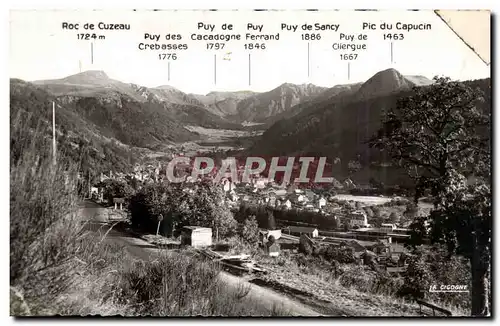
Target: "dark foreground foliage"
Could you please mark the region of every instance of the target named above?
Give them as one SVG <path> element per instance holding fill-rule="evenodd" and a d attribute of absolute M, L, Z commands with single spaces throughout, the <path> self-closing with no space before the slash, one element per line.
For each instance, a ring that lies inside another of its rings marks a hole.
<path fill-rule="evenodd" d="M 247 298 L 248 289 L 242 285 L 228 286 L 220 280 L 218 266 L 202 262 L 196 257 L 186 257 L 182 255 L 159 255 L 151 261 L 135 261 L 128 252 L 112 243 L 107 243 L 106 234 L 102 236 L 85 231 L 85 222 L 78 212 L 78 175 L 81 165 L 61 150 L 58 154 L 57 164 L 53 164 L 50 145 L 46 130 L 41 126 L 23 124 L 21 120 L 13 119 L 11 126 L 11 142 L 16 150 L 16 155 L 11 157 L 10 178 L 10 287 L 11 298 L 10 314 L 16 316 L 91 315 L 114 315 L 131 316 L 144 314 L 161 316 L 186 315 L 256 316 L 287 314 L 277 307 L 265 307 Z"/>

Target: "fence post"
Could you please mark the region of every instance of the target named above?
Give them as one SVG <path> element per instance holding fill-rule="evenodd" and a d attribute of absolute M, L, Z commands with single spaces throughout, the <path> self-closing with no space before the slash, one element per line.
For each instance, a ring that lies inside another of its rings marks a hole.
<path fill-rule="evenodd" d="M 163 279 L 164 285 L 164 311 L 166 316 L 168 305 L 167 301 L 168 299 L 168 289 L 167 278 L 165 274 L 164 275 Z"/>

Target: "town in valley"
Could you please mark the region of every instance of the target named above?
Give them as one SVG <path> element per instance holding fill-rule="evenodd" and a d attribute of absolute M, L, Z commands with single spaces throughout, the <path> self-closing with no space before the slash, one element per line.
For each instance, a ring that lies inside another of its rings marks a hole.
<path fill-rule="evenodd" d="M 491 113 L 492 105 L 489 60 L 455 35 L 441 11 L 410 11 L 391 16 L 383 11 L 321 12 L 254 11 L 250 12 L 195 11 L 175 12 L 153 10 L 123 12 L 120 17 L 100 11 L 78 17 L 78 12 L 12 12 L 11 27 L 14 41 L 39 30 L 40 43 L 61 39 L 57 57 L 41 48 L 31 57 L 18 42 L 11 42 L 10 117 L 10 316 L 175 316 L 256 317 L 298 316 L 321 317 L 492 317 Z M 430 43 L 439 48 L 428 55 L 424 51 Z M 479 28 L 489 14 L 470 26 Z"/>

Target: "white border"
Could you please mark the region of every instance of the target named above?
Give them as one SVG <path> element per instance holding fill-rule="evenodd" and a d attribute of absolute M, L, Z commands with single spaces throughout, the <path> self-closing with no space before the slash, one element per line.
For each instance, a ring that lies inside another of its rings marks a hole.
<path fill-rule="evenodd" d="M 0 141 L 3 153 L 1 163 L 2 178 L 1 182 L 2 218 L 3 227 L 1 227 L 3 243 L 1 250 L 3 265 L 1 276 L 2 284 L 0 305 L 5 324 L 21 324 L 35 322 L 53 323 L 88 322 L 95 324 L 103 324 L 110 320 L 27 320 L 17 321 L 9 317 L 9 286 L 8 282 L 9 232 L 9 203 L 7 199 L 10 193 L 8 172 L 9 160 L 9 131 L 8 88 L 9 68 L 8 70 L 9 9 L 93 9 L 120 8 L 139 9 L 143 8 L 158 9 L 357 9 L 470 9 L 491 9 L 494 14 L 498 13 L 499 2 L 492 0 L 487 1 L 481 0 L 459 0 L 449 1 L 427 0 L 389 1 L 352 0 L 333 3 L 328 1 L 310 0 L 305 1 L 289 0 L 257 0 L 240 2 L 219 0 L 205 1 L 184 0 L 172 1 L 148 0 L 132 1 L 128 0 L 114 1 L 91 0 L 79 1 L 71 1 L 65 0 L 40 2 L 35 0 L 8 0 L 1 3 L 2 40 L 3 68 L 4 75 L 1 81 L 2 108 L 0 121 L 2 122 Z M 250 322 L 287 324 L 291 322 L 300 323 L 318 322 L 332 324 L 357 323 L 361 324 L 372 323 L 385 323 L 386 320 L 311 320 L 300 319 L 274 320 L 200 320 L 171 320 L 167 321 L 170 325 L 184 322 L 204 323 L 208 322 L 215 323 L 227 322 L 240 324 Z M 159 320 L 143 321 L 136 319 L 132 320 L 114 320 L 110 322 L 141 324 L 152 322 L 161 322 L 165 324 L 165 320 Z M 415 320 L 405 321 L 400 319 L 393 322 L 408 322 L 414 324 L 421 324 L 422 320 Z M 495 153 L 499 141 L 495 136 Z M 425 323 L 435 324 L 439 321 L 425 321 Z M 499 283 L 498 275 L 495 275 L 495 284 Z M 494 123 L 498 125 L 498 111 Z M 493 96 L 497 98 L 498 93 L 496 88 Z M 498 173 L 496 173 L 494 182 L 498 180 Z M 498 315 L 498 310 L 495 304 L 494 310 Z M 498 260 L 495 266 L 498 271 Z"/>
<path fill-rule="evenodd" d="M 414 0 L 400 1 L 380 0 L 376 2 L 368 0 L 353 0 L 347 1 L 329 2 L 317 0 L 310 0 L 306 1 L 300 0 L 265 0 L 243 1 L 213 0 L 209 1 L 197 0 L 168 1 L 152 0 L 130 1 L 132 0 L 116 1 L 89 0 L 83 1 L 46 1 L 42 2 L 34 0 L 9 0 L 10 9 L 56 8 L 114 8 L 112 9 L 121 8 L 180 9 L 289 9 L 488 9 L 493 8 L 495 0 L 456 0 L 452 1 L 426 0 Z"/>

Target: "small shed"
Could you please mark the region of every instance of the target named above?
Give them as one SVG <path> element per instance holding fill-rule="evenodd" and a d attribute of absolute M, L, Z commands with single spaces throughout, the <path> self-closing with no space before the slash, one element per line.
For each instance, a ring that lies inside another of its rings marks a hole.
<path fill-rule="evenodd" d="M 275 240 L 277 240 L 281 238 L 282 231 L 280 229 L 276 230 L 259 230 L 259 240 L 262 242 L 267 242 L 267 240 L 271 235 L 274 236 Z"/>
<path fill-rule="evenodd" d="M 90 193 L 91 195 L 91 197 L 98 197 L 99 193 L 100 192 L 98 187 L 91 187 Z"/>
<path fill-rule="evenodd" d="M 386 254 L 391 255 L 392 253 L 391 246 L 381 241 L 378 242 L 371 246 L 371 250 L 375 253 L 379 255 L 383 255 Z"/>
<path fill-rule="evenodd" d="M 123 205 L 125 201 L 125 199 L 123 198 L 113 198 L 114 207 L 115 211 L 118 207 L 118 203 L 119 205 L 119 209 L 121 210 L 123 209 Z"/>
<path fill-rule="evenodd" d="M 181 230 L 181 244 L 185 245 L 189 245 L 193 247 L 204 247 L 212 245 L 212 229 L 203 227 L 195 226 L 184 226 Z"/>
<path fill-rule="evenodd" d="M 276 243 L 269 244 L 265 247 L 267 247 L 267 254 L 272 257 L 276 257 L 279 256 L 280 252 L 280 246 L 279 244 L 275 242 Z"/>

